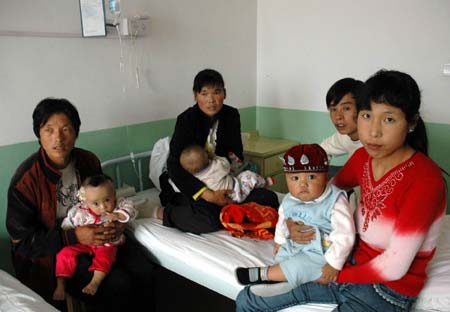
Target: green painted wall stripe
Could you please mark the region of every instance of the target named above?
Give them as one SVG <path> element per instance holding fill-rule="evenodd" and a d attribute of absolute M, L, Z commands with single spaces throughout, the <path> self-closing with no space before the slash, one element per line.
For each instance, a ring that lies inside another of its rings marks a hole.
<path fill-rule="evenodd" d="M 306 142 L 319 142 L 334 132 L 334 128 L 329 119 L 328 113 L 288 109 L 281 109 L 265 107 L 249 107 L 240 109 L 242 131 L 251 131 L 257 129 L 261 135 L 276 138 L 282 138 Z M 154 143 L 158 139 L 172 134 L 176 119 L 166 119 L 121 127 L 81 133 L 77 141 L 77 146 L 93 151 L 102 161 L 129 154 L 131 152 L 137 153 L 151 149 Z M 35 141 L 0 147 L 0 162 L 2 166 L 0 173 L 0 202 L 3 207 L 0 211 L 0 248 L 3 252 L 0 258 L 0 268 L 12 272 L 9 254 L 9 242 L 5 226 L 7 189 L 11 178 L 16 168 L 24 159 L 37 150 L 40 145 Z M 430 144 L 430 155 L 441 167 L 450 173 L 450 125 L 446 124 L 426 123 Z M 343 164 L 347 158 L 334 159 L 335 164 Z M 447 182 L 450 186 L 450 180 L 447 176 Z"/>
<path fill-rule="evenodd" d="M 102 161 L 129 154 L 131 152 L 137 153 L 149 150 L 158 139 L 172 134 L 175 125 L 176 119 L 166 119 L 114 128 L 80 133 L 76 146 L 89 150 L 95 153 Z M 26 159 L 29 155 L 38 150 L 39 146 L 38 141 L 27 142 L 4 146 L 0 146 L 0 162 L 2 165 L 2 170 L 0 170 L 0 202 L 3 208 L 0 211 L 0 248 L 3 252 L 0 256 L 0 268 L 12 273 L 12 268 L 9 255 L 9 240 L 5 225 L 7 198 L 7 191 L 12 175 L 21 162 Z M 240 108 L 242 131 L 250 131 L 256 129 L 256 107 Z M 31 127 L 29 132 L 32 133 Z"/>
<path fill-rule="evenodd" d="M 287 109 L 281 109 L 266 107 L 257 107 L 256 118 L 256 127 L 261 135 L 280 138 L 284 138 L 307 143 L 319 142 L 336 131 L 329 119 L 328 113 L 310 111 Z M 444 169 L 450 173 L 450 124 L 426 123 L 427 133 L 429 141 L 429 156 Z"/>
<path fill-rule="evenodd" d="M 310 111 L 287 109 L 281 109 L 266 107 L 257 107 L 256 116 L 256 127 L 261 135 L 277 138 L 282 138 L 294 140 L 305 143 L 317 143 L 332 134 L 335 130 L 329 119 L 328 113 Z M 439 166 L 450 174 L 450 124 L 426 123 L 427 132 L 429 143 L 429 155 Z M 332 163 L 336 165 L 343 165 L 348 157 L 343 156 L 338 158 L 333 159 Z M 447 184 L 447 194 L 450 186 L 450 177 L 444 174 Z M 450 205 L 448 199 L 447 204 L 447 213 L 450 213 Z"/>

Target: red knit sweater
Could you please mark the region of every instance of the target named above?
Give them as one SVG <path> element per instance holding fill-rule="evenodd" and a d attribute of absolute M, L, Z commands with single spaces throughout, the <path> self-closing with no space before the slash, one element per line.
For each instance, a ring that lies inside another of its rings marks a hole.
<path fill-rule="evenodd" d="M 335 177 L 334 182 L 338 187 L 347 188 L 360 185 L 361 189 L 360 203 L 355 214 L 356 224 L 360 239 L 356 246 L 354 256 L 357 265 L 347 265 L 338 276 L 338 283 L 381 283 L 402 294 L 410 296 L 417 296 L 423 287 L 426 279 L 426 267 L 434 254 L 441 225 L 446 206 L 446 192 L 444 180 L 440 169 L 430 158 L 419 152 L 415 153 L 411 158 L 393 168 L 377 181 L 373 179 L 371 160 L 365 149 L 358 149 Z"/>

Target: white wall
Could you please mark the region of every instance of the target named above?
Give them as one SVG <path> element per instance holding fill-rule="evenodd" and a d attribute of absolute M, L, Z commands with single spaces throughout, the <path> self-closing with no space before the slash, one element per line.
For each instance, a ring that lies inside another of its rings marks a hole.
<path fill-rule="evenodd" d="M 377 1 L 275 0 L 122 0 L 122 10 L 126 14 L 147 14 L 151 17 L 146 36 L 134 41 L 124 39 L 125 73 L 119 73 L 119 42 L 116 36 L 100 39 L 59 37 L 5 36 L 6 31 L 43 32 L 70 34 L 80 34 L 80 21 L 78 1 L 32 0 L 1 0 L 0 19 L 0 113 L 0 146 L 34 139 L 31 129 L 31 112 L 38 101 L 47 96 L 66 97 L 79 108 L 83 123 L 82 131 L 101 129 L 173 117 L 193 103 L 191 91 L 193 75 L 205 67 L 218 68 L 224 75 L 228 91 L 228 103 L 238 107 L 255 105 L 325 111 L 324 96 L 332 82 L 345 76 L 352 76 L 364 80 L 381 67 L 406 71 L 417 80 L 423 92 L 423 114 L 426 121 L 450 124 L 450 117 L 446 107 L 450 98 L 450 78 L 441 74 L 443 63 L 450 63 L 450 0 L 381 0 Z M 128 58 L 132 52 L 138 62 L 141 80 L 140 88 L 136 90 L 132 63 Z"/>
<path fill-rule="evenodd" d="M 86 38 L 67 38 L 72 34 L 80 34 L 79 1 L 31 0 L 1 0 L 0 16 L 0 122 L 2 129 L 0 133 L 0 146 L 34 139 L 31 126 L 31 114 L 35 106 L 42 98 L 50 96 L 67 98 L 79 108 L 82 121 L 82 131 L 94 130 L 174 117 L 193 103 L 192 82 L 195 74 L 200 70 L 208 67 L 218 69 L 224 76 L 228 93 L 227 102 L 236 107 L 254 106 L 256 102 L 256 0 L 188 0 L 121 0 L 123 15 L 148 14 L 150 18 L 146 36 L 135 40 L 124 40 L 125 72 L 120 74 L 119 67 L 120 45 L 116 35 L 98 39 Z M 26 33 L 60 33 L 61 37 L 6 36 L 12 31 L 22 31 Z M 137 90 L 133 71 L 136 58 L 140 73 L 140 88 Z"/>
<path fill-rule="evenodd" d="M 422 113 L 426 121 L 450 124 L 449 104 L 450 98 L 450 78 L 442 75 L 443 64 L 450 63 L 450 1 L 446 0 L 376 0 L 342 0 L 338 1 L 318 0 L 258 0 L 257 55 L 257 105 L 319 111 L 326 111 L 325 96 L 328 89 L 336 80 L 348 76 L 364 80 L 376 71 L 382 68 L 404 71 L 412 75 L 421 87 L 423 104 Z"/>

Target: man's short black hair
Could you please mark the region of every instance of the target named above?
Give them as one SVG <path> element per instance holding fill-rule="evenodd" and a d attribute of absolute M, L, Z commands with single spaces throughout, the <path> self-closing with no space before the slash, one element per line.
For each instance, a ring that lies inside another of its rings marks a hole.
<path fill-rule="evenodd" d="M 351 93 L 355 99 L 357 99 L 361 89 L 364 84 L 362 81 L 351 78 L 344 78 L 335 82 L 330 88 L 327 93 L 326 97 L 326 101 L 327 109 L 334 105 L 338 104 L 346 94 Z"/>
<path fill-rule="evenodd" d="M 48 120 L 51 116 L 58 113 L 62 113 L 66 115 L 69 120 L 70 120 L 75 131 L 76 137 L 78 137 L 80 127 L 81 123 L 79 115 L 77 110 L 75 106 L 66 99 L 46 98 L 40 101 L 34 110 L 32 115 L 33 121 L 33 130 L 37 138 L 40 138 L 40 129 Z"/>
<path fill-rule="evenodd" d="M 218 71 L 211 69 L 204 69 L 197 74 L 194 79 L 193 89 L 194 93 L 199 93 L 203 87 L 208 86 L 220 87 L 220 88 L 224 89 L 225 87 L 224 81 L 222 76 Z"/>

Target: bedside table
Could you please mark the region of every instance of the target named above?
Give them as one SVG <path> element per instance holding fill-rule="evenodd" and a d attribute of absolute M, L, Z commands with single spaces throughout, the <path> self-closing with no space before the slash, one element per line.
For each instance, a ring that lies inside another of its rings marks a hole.
<path fill-rule="evenodd" d="M 254 163 L 258 168 L 258 172 L 265 177 L 272 176 L 275 180 L 275 184 L 270 187 L 273 191 L 284 193 L 288 192 L 285 178 L 282 167 L 282 162 L 280 159 L 289 148 L 300 143 L 295 141 L 280 139 L 274 139 L 256 135 L 251 135 L 243 143 L 244 158 Z"/>

